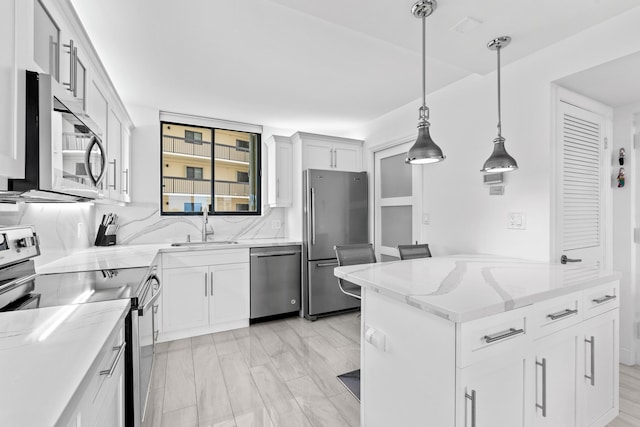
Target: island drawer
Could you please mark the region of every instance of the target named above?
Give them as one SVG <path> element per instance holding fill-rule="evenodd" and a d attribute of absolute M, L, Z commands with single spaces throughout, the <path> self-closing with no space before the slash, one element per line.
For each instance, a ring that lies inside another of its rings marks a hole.
<path fill-rule="evenodd" d="M 576 292 L 571 294 L 558 297 L 535 304 L 532 310 L 532 322 L 534 339 L 542 337 L 578 323 L 582 321 L 583 317 L 583 309 L 582 304 L 583 300 L 583 296 L 582 292 Z"/>
<path fill-rule="evenodd" d="M 242 248 L 240 249 L 224 249 L 205 251 L 198 250 L 194 251 L 174 253 L 164 253 L 162 260 L 163 269 L 176 268 L 206 266 L 222 264 L 249 263 L 249 248 Z"/>
<path fill-rule="evenodd" d="M 619 286 L 618 282 L 613 282 L 606 284 L 597 286 L 583 291 L 583 302 L 585 313 L 585 319 L 590 318 L 619 307 L 620 303 L 619 298 Z"/>
<path fill-rule="evenodd" d="M 477 362 L 497 357 L 505 353 L 513 353 L 526 348 L 525 343 L 529 340 L 530 330 L 530 307 L 525 307 L 464 323 L 458 324 L 457 343 L 457 348 L 462 350 L 459 355 L 457 364 L 461 369 Z"/>

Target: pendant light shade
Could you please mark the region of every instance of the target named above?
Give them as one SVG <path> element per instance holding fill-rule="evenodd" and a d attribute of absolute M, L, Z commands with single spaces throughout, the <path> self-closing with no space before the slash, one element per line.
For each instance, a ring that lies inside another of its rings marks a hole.
<path fill-rule="evenodd" d="M 423 49 L 422 56 L 422 67 L 423 101 L 422 105 L 419 110 L 418 132 L 418 136 L 416 141 L 409 151 L 405 162 L 409 164 L 425 164 L 439 162 L 445 159 L 442 151 L 438 145 L 434 142 L 430 135 L 429 129 L 430 125 L 429 120 L 429 110 L 426 104 L 426 17 L 430 16 L 436 9 L 437 5 L 436 0 L 421 0 L 414 4 L 412 8 L 412 14 L 417 18 L 422 19 L 422 45 Z"/>
<path fill-rule="evenodd" d="M 498 97 L 498 122 L 497 126 L 498 134 L 494 141 L 494 148 L 492 154 L 485 162 L 481 171 L 488 173 L 508 172 L 518 169 L 517 161 L 512 156 L 508 154 L 505 148 L 505 139 L 501 134 L 501 89 L 500 50 L 508 45 L 512 38 L 508 36 L 503 36 L 490 41 L 487 46 L 491 50 L 497 51 L 497 77 L 498 83 L 497 87 Z"/>

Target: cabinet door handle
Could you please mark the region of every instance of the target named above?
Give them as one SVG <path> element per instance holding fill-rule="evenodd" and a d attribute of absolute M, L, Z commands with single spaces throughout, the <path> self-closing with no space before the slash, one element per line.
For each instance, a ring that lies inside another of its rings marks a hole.
<path fill-rule="evenodd" d="M 125 180 L 125 187 L 124 191 L 128 196 L 129 192 L 129 170 L 128 168 L 124 170 Z"/>
<path fill-rule="evenodd" d="M 476 427 L 476 391 L 471 389 L 471 393 L 465 393 L 465 398 L 471 401 L 471 427 Z"/>
<path fill-rule="evenodd" d="M 595 337 L 591 335 L 590 339 L 585 339 L 585 342 L 590 344 L 590 348 L 591 352 L 590 357 L 590 375 L 588 375 L 584 374 L 585 378 L 589 379 L 592 386 L 595 386 Z"/>
<path fill-rule="evenodd" d="M 98 375 L 106 375 L 110 378 L 112 376 L 121 357 L 124 352 L 126 346 L 126 342 L 124 342 L 118 347 L 114 347 L 113 350 L 118 350 L 118 352 L 110 369 L 100 371 Z"/>
<path fill-rule="evenodd" d="M 315 245 L 316 241 L 315 214 L 315 189 L 311 187 L 310 192 L 310 197 L 311 213 L 310 217 L 311 245 Z"/>
<path fill-rule="evenodd" d="M 207 273 L 204 273 L 204 289 L 205 297 L 209 296 L 208 295 L 207 291 L 208 292 Z"/>
<path fill-rule="evenodd" d="M 579 310 L 575 309 L 566 309 L 556 313 L 549 314 L 545 317 L 552 319 L 550 320 L 556 320 L 573 314 L 577 314 Z"/>
<path fill-rule="evenodd" d="M 591 300 L 597 304 L 601 304 L 608 301 L 616 299 L 616 295 L 605 295 L 605 296 Z"/>
<path fill-rule="evenodd" d="M 500 332 L 490 335 L 485 335 L 483 338 L 486 343 L 491 343 L 517 335 L 525 333 L 524 329 L 520 329 L 510 328 L 509 330 Z"/>
<path fill-rule="evenodd" d="M 339 266 L 338 262 L 336 261 L 337 262 L 333 262 L 319 263 L 318 262 L 317 267 L 324 267 Z"/>
<path fill-rule="evenodd" d="M 334 150 L 332 149 L 330 149 L 330 167 L 333 168 L 334 166 L 334 162 L 333 158 L 334 160 L 333 154 Z"/>
<path fill-rule="evenodd" d="M 113 164 L 113 184 L 108 186 L 116 190 L 117 182 L 117 166 L 116 161 L 118 160 L 114 158 L 112 162 L 108 162 L 111 164 Z"/>
<path fill-rule="evenodd" d="M 335 148 L 333 151 L 334 160 L 333 164 L 334 162 L 334 168 L 337 168 L 337 151 Z"/>
<path fill-rule="evenodd" d="M 582 262 L 582 259 L 571 259 L 566 256 L 567 255 L 562 255 L 561 258 L 561 264 L 574 263 L 578 262 Z"/>
<path fill-rule="evenodd" d="M 546 418 L 547 407 L 546 388 L 547 390 L 546 382 L 547 384 L 546 377 L 547 372 L 546 365 L 546 358 L 542 358 L 542 362 L 536 361 L 536 365 L 542 367 L 542 404 L 536 403 L 536 407 L 542 410 L 542 416 Z M 536 398 L 537 400 L 537 395 Z"/>
<path fill-rule="evenodd" d="M 214 297 L 213 296 L 213 272 L 210 272 L 210 296 Z"/>
<path fill-rule="evenodd" d="M 78 62 L 77 51 L 77 47 L 75 47 L 73 53 L 73 96 L 77 98 L 77 76 L 78 76 L 77 72 Z"/>
<path fill-rule="evenodd" d="M 276 197 L 278 198 L 280 195 L 280 190 L 279 192 L 280 184 L 280 180 L 278 179 L 276 179 Z"/>
<path fill-rule="evenodd" d="M 68 91 L 72 93 L 74 89 L 73 88 L 74 78 L 73 74 L 74 68 L 74 43 L 72 39 L 70 39 L 69 44 L 65 44 L 62 46 L 69 49 L 69 55 L 70 59 L 69 64 L 69 82 L 67 83 L 63 83 L 63 85 L 68 86 Z"/>

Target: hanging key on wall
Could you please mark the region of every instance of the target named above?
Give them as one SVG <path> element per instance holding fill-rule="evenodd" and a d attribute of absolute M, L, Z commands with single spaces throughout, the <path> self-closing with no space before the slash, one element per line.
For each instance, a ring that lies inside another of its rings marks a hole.
<path fill-rule="evenodd" d="M 624 165 L 625 150 L 624 148 L 620 148 L 619 153 L 619 165 L 622 166 Z"/>
<path fill-rule="evenodd" d="M 625 183 L 625 177 L 624 172 L 625 174 L 624 168 L 620 168 L 619 171 L 617 178 L 618 184 L 618 188 L 620 188 L 624 187 Z"/>

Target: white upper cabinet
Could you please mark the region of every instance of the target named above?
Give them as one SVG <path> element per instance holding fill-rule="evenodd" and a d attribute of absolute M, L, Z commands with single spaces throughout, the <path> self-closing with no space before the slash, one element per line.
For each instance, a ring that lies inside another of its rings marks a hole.
<path fill-rule="evenodd" d="M 268 161 L 268 203 L 270 207 L 291 207 L 293 198 L 293 147 L 289 137 L 273 135 L 266 141 Z"/>
<path fill-rule="evenodd" d="M 298 132 L 291 137 L 294 143 L 300 143 L 302 148 L 302 170 L 309 169 L 316 169 L 346 171 L 357 172 L 362 171 L 362 149 L 363 141 L 359 140 L 306 133 Z"/>

